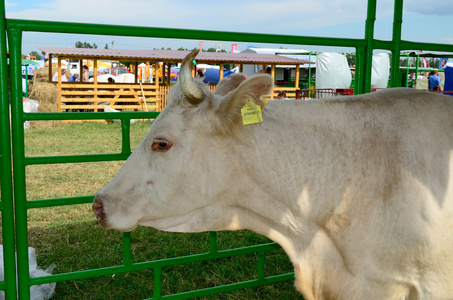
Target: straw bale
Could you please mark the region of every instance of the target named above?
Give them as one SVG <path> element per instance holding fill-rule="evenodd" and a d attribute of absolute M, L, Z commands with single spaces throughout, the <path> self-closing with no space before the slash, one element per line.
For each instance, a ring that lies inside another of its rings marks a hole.
<path fill-rule="evenodd" d="M 34 82 L 29 96 L 30 99 L 38 100 L 39 104 L 39 112 L 58 112 L 58 97 L 59 95 L 58 90 L 55 84 L 46 82 Z"/>
<path fill-rule="evenodd" d="M 41 68 L 36 70 L 34 70 L 33 75 L 33 82 L 48 82 L 48 69 L 46 66 L 45 68 Z"/>
<path fill-rule="evenodd" d="M 34 71 L 33 82 L 30 86 L 29 93 L 29 98 L 39 101 L 39 112 L 58 112 L 58 101 L 59 93 L 56 84 L 48 81 L 48 68 L 43 68 Z M 45 128 L 52 127 L 58 125 L 62 123 L 61 121 L 47 121 L 43 122 L 39 121 L 33 121 L 30 125 L 35 128 Z"/>

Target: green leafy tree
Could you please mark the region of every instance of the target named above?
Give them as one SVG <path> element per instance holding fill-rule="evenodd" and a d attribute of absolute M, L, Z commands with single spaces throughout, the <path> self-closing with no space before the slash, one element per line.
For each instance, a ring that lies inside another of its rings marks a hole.
<path fill-rule="evenodd" d="M 90 43 L 84 42 L 83 43 L 79 41 L 75 43 L 75 48 L 86 48 L 97 49 L 98 47 L 95 42 L 92 46 Z"/>
<path fill-rule="evenodd" d="M 28 54 L 31 56 L 35 56 L 37 60 L 38 59 L 41 59 L 41 54 L 39 52 L 35 51 L 32 51 Z"/>

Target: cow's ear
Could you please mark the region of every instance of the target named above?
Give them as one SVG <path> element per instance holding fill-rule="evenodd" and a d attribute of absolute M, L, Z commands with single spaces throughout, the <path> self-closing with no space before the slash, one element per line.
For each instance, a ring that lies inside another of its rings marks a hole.
<path fill-rule="evenodd" d="M 247 77 L 243 74 L 234 74 L 227 78 L 223 78 L 217 86 L 214 95 L 218 95 L 222 96 L 226 95 L 230 92 L 237 88 L 246 78 Z"/>
<path fill-rule="evenodd" d="M 224 100 L 220 104 L 218 111 L 218 117 L 222 119 L 224 126 L 233 126 L 236 124 L 242 124 L 241 110 L 248 101 L 252 100 L 256 105 L 260 105 L 262 109 L 267 104 L 260 97 L 268 95 L 273 91 L 273 81 L 272 77 L 266 74 L 258 74 L 244 81 L 233 91 L 230 94 L 226 95 Z"/>

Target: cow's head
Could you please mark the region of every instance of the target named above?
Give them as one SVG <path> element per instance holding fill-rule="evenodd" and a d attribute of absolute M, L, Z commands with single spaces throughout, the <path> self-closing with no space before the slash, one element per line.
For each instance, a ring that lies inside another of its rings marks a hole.
<path fill-rule="evenodd" d="M 270 93 L 273 85 L 271 76 L 259 75 L 247 79 L 242 75 L 235 75 L 221 81 L 213 94 L 201 80 L 192 78 L 192 69 L 193 61 L 198 52 L 194 51 L 185 58 L 182 64 L 178 82 L 171 90 L 168 95 L 169 104 L 153 123 L 149 132 L 109 184 L 97 193 L 93 205 L 93 209 L 102 226 L 129 232 L 138 225 L 150 226 L 162 230 L 187 232 L 215 230 L 215 224 L 226 207 L 239 199 L 237 188 L 241 182 L 242 162 L 247 153 L 239 157 L 237 147 L 246 145 L 251 137 L 252 125 L 243 126 L 240 109 L 251 99 L 257 104 L 264 107 L 260 97 Z"/>

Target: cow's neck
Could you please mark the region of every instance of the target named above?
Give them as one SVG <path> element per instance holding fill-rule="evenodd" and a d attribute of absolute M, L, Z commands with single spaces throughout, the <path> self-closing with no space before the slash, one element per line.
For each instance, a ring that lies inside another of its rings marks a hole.
<path fill-rule="evenodd" d="M 324 230 L 325 225 L 345 199 L 345 192 L 347 188 L 347 178 L 334 178 L 340 167 L 331 161 L 324 161 L 318 156 L 322 160 L 314 163 L 313 159 L 317 157 L 316 153 L 329 150 L 317 142 L 335 143 L 335 136 L 328 138 L 318 136 L 328 129 L 319 128 L 322 123 L 309 111 L 309 107 L 296 109 L 288 105 L 271 107 L 263 117 L 265 121 L 261 124 L 253 125 L 253 133 L 254 139 L 250 141 L 250 145 L 239 147 L 237 154 L 246 165 L 235 188 L 238 192 L 236 197 L 239 201 L 228 201 L 235 204 L 230 208 L 230 214 L 226 219 L 228 229 L 249 229 L 264 235 L 280 244 L 285 250 L 294 262 L 299 254 L 319 240 L 329 239 Z M 320 171 L 315 168 L 330 168 L 331 176 L 319 178 Z M 313 126 L 317 126 L 318 133 L 313 133 Z M 336 186 L 327 192 L 326 186 Z M 323 118 L 330 118 L 325 112 Z M 333 153 L 330 157 L 336 157 Z"/>

